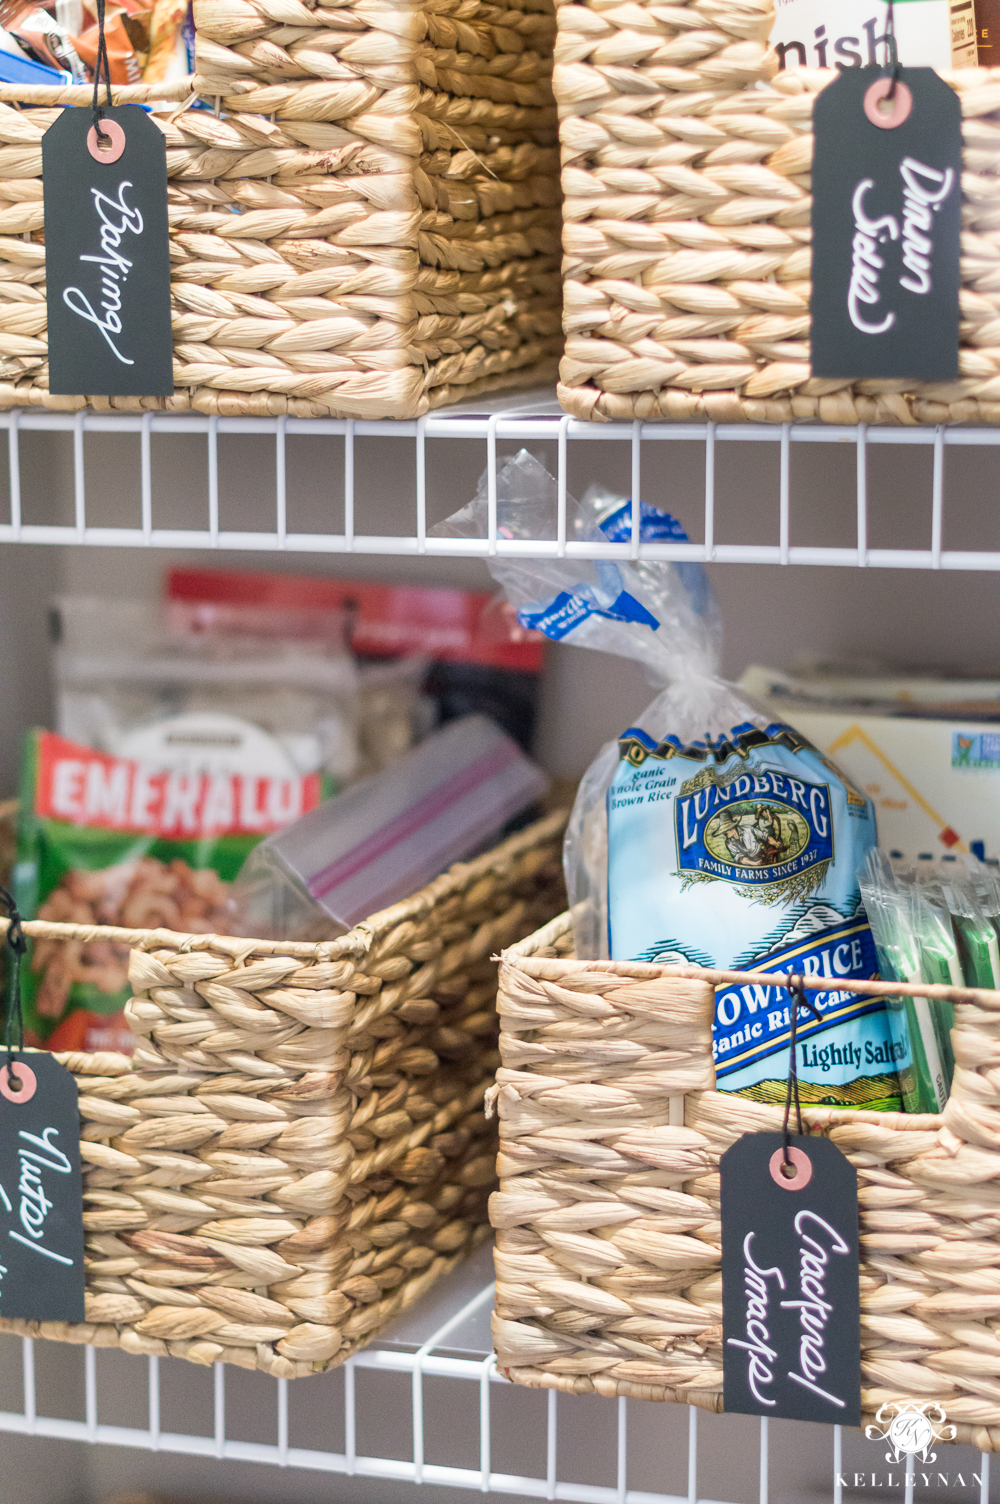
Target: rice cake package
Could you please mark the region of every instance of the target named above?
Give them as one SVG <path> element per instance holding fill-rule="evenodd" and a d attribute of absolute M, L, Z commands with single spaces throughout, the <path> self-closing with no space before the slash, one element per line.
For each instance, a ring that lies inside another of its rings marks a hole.
<path fill-rule="evenodd" d="M 877 976 L 877 957 L 858 888 L 858 871 L 877 838 L 872 803 L 804 738 L 718 677 L 719 616 L 703 569 L 684 561 L 686 536 L 667 515 L 647 505 L 634 509 L 642 540 L 656 543 L 657 560 L 528 559 L 500 554 L 487 560 L 523 624 L 554 638 L 636 659 L 654 682 L 669 683 L 635 724 L 601 751 L 582 781 L 566 837 L 565 864 L 578 956 L 693 964 L 774 973 L 776 983 L 718 988 L 713 1042 L 718 1088 L 765 1102 L 783 1101 L 789 1065 L 790 999 L 780 978 L 794 972 L 842 980 L 839 990 L 815 994 L 821 1022 L 803 1011 L 798 1025 L 800 1097 L 806 1102 L 890 1110 L 900 1107 L 898 1057 L 883 1003 L 852 992 L 851 980 Z M 557 535 L 557 487 L 542 466 L 523 450 L 497 477 L 497 537 L 514 540 Z M 566 533 L 583 544 L 631 538 L 632 503 L 592 491 L 579 506 L 567 497 Z M 487 537 L 489 511 L 484 480 L 476 499 L 437 530 L 445 536 Z"/>

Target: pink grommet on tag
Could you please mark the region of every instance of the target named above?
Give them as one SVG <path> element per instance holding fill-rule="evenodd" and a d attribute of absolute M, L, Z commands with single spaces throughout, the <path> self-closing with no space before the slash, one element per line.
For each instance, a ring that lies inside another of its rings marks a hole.
<path fill-rule="evenodd" d="M 86 140 L 89 153 L 98 162 L 109 165 L 119 160 L 124 151 L 126 141 L 124 130 L 116 121 L 105 119 L 101 122 L 103 135 L 111 139 L 111 146 L 103 150 L 100 144 L 96 128 L 92 127 L 88 132 Z"/>
<path fill-rule="evenodd" d="M 806 1153 L 796 1147 L 790 1146 L 787 1151 L 783 1148 L 776 1151 L 769 1159 L 769 1172 L 775 1183 L 785 1190 L 798 1191 L 805 1189 L 812 1177 L 813 1169 L 812 1164 Z M 789 1161 L 794 1168 L 795 1175 L 785 1174 L 785 1167 Z"/>
<path fill-rule="evenodd" d="M 16 1104 L 26 1103 L 34 1096 L 37 1086 L 37 1079 L 32 1069 L 19 1060 L 9 1065 L 0 1065 L 0 1094 L 8 1100 Z M 10 1072 L 21 1082 L 21 1088 L 18 1092 L 12 1089 L 9 1079 Z"/>
<path fill-rule="evenodd" d="M 893 92 L 893 80 L 889 77 L 884 77 L 872 84 L 863 97 L 865 115 L 871 123 L 882 129 L 893 129 L 901 125 L 908 119 L 913 107 L 913 95 L 908 86 L 898 79 Z"/>

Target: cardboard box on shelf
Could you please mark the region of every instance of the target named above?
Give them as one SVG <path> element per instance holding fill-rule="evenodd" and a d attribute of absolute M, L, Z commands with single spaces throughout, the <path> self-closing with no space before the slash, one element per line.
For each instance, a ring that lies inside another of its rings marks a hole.
<path fill-rule="evenodd" d="M 970 853 L 984 860 L 1000 860 L 1000 703 L 989 706 L 988 682 L 920 681 L 932 689 L 928 703 L 905 702 L 896 695 L 892 714 L 871 712 L 877 701 L 873 690 L 865 695 L 862 680 L 851 681 L 851 703 L 837 704 L 829 698 L 829 680 L 811 679 L 808 698 L 783 685 L 805 683 L 756 666 L 746 672 L 740 684 L 774 712 L 774 717 L 797 728 L 876 804 L 880 847 L 911 859 Z"/>

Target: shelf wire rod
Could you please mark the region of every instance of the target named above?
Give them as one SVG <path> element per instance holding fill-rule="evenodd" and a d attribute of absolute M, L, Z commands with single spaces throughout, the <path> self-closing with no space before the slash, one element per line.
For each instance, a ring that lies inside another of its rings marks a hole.
<path fill-rule="evenodd" d="M 619 1396 L 617 1400 L 617 1474 L 616 1478 L 617 1504 L 626 1504 L 627 1480 L 627 1402 L 626 1396 Z"/>
<path fill-rule="evenodd" d="M 287 546 L 287 489 L 286 444 L 287 415 L 278 416 L 275 438 L 276 454 L 276 528 L 278 549 L 284 550 Z"/>
<path fill-rule="evenodd" d="M 278 1440 L 278 1465 L 285 1468 L 288 1464 L 289 1428 L 288 1403 L 288 1380 L 284 1378 L 277 1378 L 277 1418 Z"/>
<path fill-rule="evenodd" d="M 497 429 L 500 419 L 500 414 L 494 414 L 489 417 L 487 425 L 487 492 L 488 514 L 488 554 L 493 557 L 497 551 Z"/>
<path fill-rule="evenodd" d="M 769 1488 L 769 1423 L 767 1417 L 760 1417 L 760 1473 L 759 1504 L 768 1504 Z"/>
<path fill-rule="evenodd" d="M 939 425 L 935 428 L 933 459 L 932 522 L 932 567 L 939 570 L 942 566 L 943 509 L 944 505 L 944 461 L 945 429 L 943 425 Z"/>
<path fill-rule="evenodd" d="M 709 421 L 706 426 L 704 523 L 704 541 L 705 559 L 710 562 L 715 556 L 714 524 L 715 520 L 715 465 L 716 443 L 716 423 Z"/>
<path fill-rule="evenodd" d="M 347 419 L 344 436 L 344 530 L 347 549 L 353 553 L 355 545 L 355 419 Z"/>
<path fill-rule="evenodd" d="M 35 1434 L 37 1415 L 36 1384 L 34 1354 L 34 1339 L 23 1338 L 22 1358 L 24 1413 L 28 1434 Z"/>
<path fill-rule="evenodd" d="M 145 412 L 142 416 L 142 424 L 140 436 L 141 484 L 141 523 L 144 545 L 150 546 L 152 542 L 152 490 L 151 467 L 151 412 Z"/>
<path fill-rule="evenodd" d="M 980 1504 L 989 1504 L 990 1478 L 990 1454 L 981 1453 L 981 1462 Z"/>
<path fill-rule="evenodd" d="M 496 1373 L 495 1356 L 492 1352 L 482 1363 L 479 1382 L 480 1388 L 480 1490 L 484 1493 L 490 1492 L 491 1464 L 491 1423 L 490 1400 L 490 1379 Z"/>
<path fill-rule="evenodd" d="M 95 1443 L 97 1435 L 97 1401 L 96 1378 L 96 1349 L 89 1345 L 84 1348 L 85 1366 L 85 1412 L 87 1437 L 88 1443 Z"/>
<path fill-rule="evenodd" d="M 843 1457 L 843 1427 L 836 1424 L 833 1428 L 833 1504 L 843 1504 L 843 1488 L 842 1479 Z"/>
<path fill-rule="evenodd" d="M 22 521 L 21 514 L 19 432 L 20 410 L 15 408 L 11 413 L 8 435 L 9 488 L 10 492 L 10 518 L 14 541 L 20 541 Z"/>
<path fill-rule="evenodd" d="M 791 425 L 787 422 L 781 426 L 780 453 L 779 492 L 779 541 L 780 561 L 781 565 L 788 565 L 790 560 L 789 546 L 790 538 L 790 467 Z"/>
<path fill-rule="evenodd" d="M 688 1479 L 687 1504 L 697 1504 L 698 1484 L 697 1480 L 698 1466 L 698 1409 L 694 1406 L 688 1406 Z"/>
<path fill-rule="evenodd" d="M 906 1468 L 905 1483 L 904 1504 L 914 1504 L 915 1468 L 915 1454 L 911 1452 L 906 1455 Z"/>
<path fill-rule="evenodd" d="M 556 1499 L 557 1437 L 557 1390 L 548 1388 L 547 1393 L 546 1461 L 546 1497 L 549 1501 Z"/>
<path fill-rule="evenodd" d="M 216 1361 L 213 1365 L 214 1375 L 214 1433 L 215 1453 L 216 1457 L 221 1459 L 225 1452 L 225 1387 L 224 1364 Z"/>
<path fill-rule="evenodd" d="M 557 445 L 558 460 L 557 495 L 557 555 L 561 558 L 566 556 L 567 522 L 566 514 L 567 508 L 567 440 L 569 426 L 572 420 L 569 415 L 564 415 L 559 422 Z"/>
<path fill-rule="evenodd" d="M 414 1481 L 420 1484 L 423 1480 L 424 1455 L 423 1398 L 423 1363 L 427 1356 L 441 1346 L 446 1336 L 458 1327 L 486 1302 L 492 1302 L 494 1291 L 494 1283 L 490 1282 L 430 1335 L 414 1355 L 412 1374 L 412 1413 L 414 1468 Z"/>
<path fill-rule="evenodd" d="M 218 548 L 219 522 L 218 453 L 218 418 L 214 415 L 209 417 L 209 425 L 207 433 L 208 493 L 210 547 Z"/>
<path fill-rule="evenodd" d="M 641 538 L 641 454 L 642 424 L 641 420 L 634 420 L 632 426 L 631 449 L 631 539 L 630 558 L 635 559 L 639 558 Z"/>
<path fill-rule="evenodd" d="M 161 1419 L 160 1404 L 160 1381 L 159 1358 L 155 1354 L 148 1357 L 148 1391 L 149 1443 L 151 1451 L 159 1451 L 160 1447 Z"/>
<path fill-rule="evenodd" d="M 424 416 L 417 419 L 415 439 L 416 457 L 416 510 L 417 552 L 422 555 L 426 553 L 426 444 L 425 433 L 427 418 Z"/>
<path fill-rule="evenodd" d="M 84 414 L 80 412 L 75 415 L 73 435 L 74 477 L 74 497 L 76 540 L 79 544 L 84 542 L 86 531 L 86 513 L 83 426 Z"/>
<path fill-rule="evenodd" d="M 344 1381 L 345 1439 L 346 1474 L 353 1477 L 356 1470 L 356 1406 L 355 1383 L 355 1366 L 353 1356 L 343 1365 Z"/>
<path fill-rule="evenodd" d="M 856 439 L 857 546 L 857 567 L 868 567 L 868 511 L 867 464 L 867 426 L 863 423 L 858 425 Z"/>

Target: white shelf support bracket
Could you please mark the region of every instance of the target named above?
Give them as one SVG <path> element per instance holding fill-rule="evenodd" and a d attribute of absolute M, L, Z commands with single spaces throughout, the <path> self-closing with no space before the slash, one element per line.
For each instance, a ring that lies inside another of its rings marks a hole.
<path fill-rule="evenodd" d="M 9 461 L 10 517 L 13 541 L 20 541 L 22 524 L 21 509 L 19 430 L 20 410 L 14 409 L 10 416 L 10 422 L 8 430 Z"/>
<path fill-rule="evenodd" d="M 495 1356 L 491 1354 L 483 1362 L 479 1381 L 480 1389 L 480 1490 L 484 1493 L 490 1492 L 491 1468 L 491 1431 L 490 1384 L 492 1376 L 496 1373 Z"/>
<path fill-rule="evenodd" d="M 558 462 L 557 489 L 557 555 L 561 558 L 566 556 L 567 526 L 567 443 L 568 431 L 571 420 L 570 416 L 566 415 L 560 418 L 557 443 Z"/>
<path fill-rule="evenodd" d="M 353 1357 L 347 1360 L 343 1367 L 344 1379 L 345 1441 L 345 1459 L 347 1476 L 354 1476 L 356 1471 L 356 1409 L 355 1366 Z"/>
<path fill-rule="evenodd" d="M 208 475 L 209 538 L 211 548 L 217 548 L 219 541 L 219 498 L 218 475 L 218 417 L 210 416 L 207 437 Z"/>
<path fill-rule="evenodd" d="M 153 1452 L 160 1450 L 161 1419 L 160 1414 L 160 1381 L 159 1358 L 153 1355 L 148 1358 L 148 1400 L 149 1446 Z"/>
<path fill-rule="evenodd" d="M 87 1440 L 91 1443 L 95 1442 L 97 1437 L 97 1398 L 96 1375 L 96 1350 L 89 1345 L 84 1348 L 85 1360 L 85 1405 Z"/>
<path fill-rule="evenodd" d="M 84 543 L 86 536 L 86 507 L 84 453 L 84 413 L 75 414 L 73 437 L 75 525 L 77 543 Z"/>
<path fill-rule="evenodd" d="M 631 535 L 630 558 L 637 559 L 640 553 L 641 533 L 641 457 L 642 423 L 639 419 L 632 423 L 631 450 Z"/>
<path fill-rule="evenodd" d="M 859 424 L 857 428 L 856 441 L 856 484 L 857 506 L 857 563 L 859 567 L 868 567 L 868 505 L 867 482 L 867 428 L 865 424 Z"/>
<path fill-rule="evenodd" d="M 833 1504 L 843 1504 L 843 1486 L 841 1481 L 843 1462 L 843 1428 L 836 1424 L 833 1428 Z"/>
<path fill-rule="evenodd" d="M 426 553 L 426 445 L 425 432 L 427 420 L 425 415 L 417 420 L 415 440 L 416 452 L 416 508 L 417 552 L 422 555 Z"/>
<path fill-rule="evenodd" d="M 221 1459 L 225 1454 L 225 1367 L 223 1363 L 217 1362 L 213 1364 L 214 1376 L 214 1436 L 215 1456 Z"/>
<path fill-rule="evenodd" d="M 769 1422 L 767 1417 L 760 1417 L 760 1471 L 759 1504 L 769 1504 Z"/>
<path fill-rule="evenodd" d="M 288 1380 L 280 1377 L 277 1381 L 277 1419 L 279 1466 L 284 1467 L 288 1466 L 289 1427 L 288 1404 Z"/>
<path fill-rule="evenodd" d="M 147 412 L 142 415 L 142 426 L 140 438 L 141 476 L 141 522 L 144 544 L 149 547 L 152 542 L 152 485 L 151 462 L 151 413 Z"/>
<path fill-rule="evenodd" d="M 697 1504 L 698 1492 L 698 1411 L 695 1406 L 689 1406 L 688 1411 L 688 1475 L 687 1504 Z"/>
<path fill-rule="evenodd" d="M 37 1412 L 36 1384 L 34 1354 L 34 1339 L 24 1337 L 22 1349 L 23 1401 L 24 1415 L 28 1434 L 36 1434 Z"/>
<path fill-rule="evenodd" d="M 989 1504 L 990 1480 L 990 1454 L 982 1453 L 981 1458 L 980 1489 L 980 1504 Z"/>
<path fill-rule="evenodd" d="M 497 554 L 497 428 L 499 421 L 499 414 L 492 414 L 488 420 L 487 427 L 487 491 L 488 513 L 488 552 L 491 557 Z"/>
<path fill-rule="evenodd" d="M 546 1499 L 550 1501 L 556 1499 L 557 1477 L 557 1396 L 558 1392 L 554 1389 L 547 1389 L 546 1455 Z"/>
<path fill-rule="evenodd" d="M 286 443 L 287 416 L 283 415 L 278 418 L 275 438 L 276 488 L 276 531 L 278 548 L 284 550 L 287 545 L 287 488 Z"/>
<path fill-rule="evenodd" d="M 344 531 L 347 550 L 353 552 L 355 545 L 355 420 L 349 418 L 346 422 L 344 434 Z"/>
<path fill-rule="evenodd" d="M 625 1396 L 619 1396 L 617 1400 L 617 1472 L 616 1476 L 617 1504 L 626 1504 L 627 1484 L 627 1400 Z"/>
<path fill-rule="evenodd" d="M 944 464 L 946 431 L 943 425 L 939 425 L 935 428 L 933 465 L 932 516 L 932 568 L 939 570 L 942 566 L 943 513 L 944 507 Z"/>
<path fill-rule="evenodd" d="M 716 447 L 716 424 L 710 421 L 706 426 L 704 518 L 704 548 L 706 561 L 712 561 L 715 557 L 715 469 Z"/>
<path fill-rule="evenodd" d="M 780 561 L 781 565 L 788 565 L 790 560 L 790 469 L 791 425 L 787 423 L 782 425 L 780 444 L 779 505 L 779 539 Z"/>

